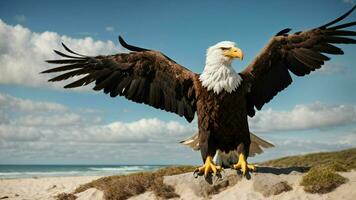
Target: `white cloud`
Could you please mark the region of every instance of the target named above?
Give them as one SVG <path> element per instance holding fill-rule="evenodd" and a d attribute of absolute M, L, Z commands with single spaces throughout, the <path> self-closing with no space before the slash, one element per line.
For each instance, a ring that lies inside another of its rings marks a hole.
<path fill-rule="evenodd" d="M 0 164 L 11 163 L 109 163 L 120 163 L 124 164 L 135 163 L 183 163 L 187 164 L 200 161 L 198 152 L 191 153 L 191 150 L 179 144 L 179 141 L 191 135 L 196 129 L 196 127 L 179 123 L 175 121 L 165 121 L 155 118 L 144 118 L 136 121 L 128 122 L 115 121 L 109 123 L 102 120 L 101 117 L 104 113 L 96 110 L 83 108 L 77 109 L 69 108 L 63 105 L 52 102 L 42 102 L 34 101 L 0 93 Z"/>
<path fill-rule="evenodd" d="M 19 98 L 5 94 L 0 93 L 0 108 L 4 110 L 7 109 L 11 111 L 17 110 L 15 111 L 32 112 L 63 112 L 67 110 L 67 107 L 57 103 L 50 102 L 34 101 L 27 99 Z"/>
<path fill-rule="evenodd" d="M 76 125 L 80 123 L 81 121 L 81 116 L 75 113 L 65 113 L 63 114 L 42 115 L 34 115 L 32 114 L 20 117 L 16 120 L 14 124 L 17 124 L 23 126 L 58 126 L 56 127 L 67 126 Z"/>
<path fill-rule="evenodd" d="M 286 134 L 279 134 L 275 132 L 271 133 L 257 134 L 268 141 L 272 142 L 276 146 L 273 148 L 267 149 L 261 156 L 257 156 L 251 159 L 254 162 L 259 162 L 264 160 L 268 160 L 278 158 L 285 156 L 298 155 L 311 153 L 316 152 L 323 152 L 334 151 L 356 147 L 356 133 L 355 126 L 348 128 L 342 127 L 330 129 L 316 130 L 311 130 L 297 131 Z"/>
<path fill-rule="evenodd" d="M 110 26 L 109 26 L 104 29 L 108 32 L 113 32 L 115 30 L 114 27 Z"/>
<path fill-rule="evenodd" d="M 45 62 L 45 60 L 60 58 L 53 53 L 53 49 L 62 50 L 61 41 L 75 51 L 87 55 L 92 56 L 100 54 L 104 55 L 109 54 L 117 53 L 119 50 L 112 41 L 105 41 L 95 40 L 91 37 L 87 37 L 78 39 L 48 31 L 40 33 L 33 32 L 27 28 L 20 25 L 13 26 L 7 24 L 0 19 L 0 64 L 1 68 L 0 79 L 0 84 L 14 84 L 38 87 L 60 88 L 69 82 L 59 83 L 48 83 L 47 80 L 54 75 L 43 74 L 39 74 L 40 72 L 54 66 Z"/>
<path fill-rule="evenodd" d="M 37 140 L 39 136 L 42 141 L 50 142 L 57 141 L 63 141 L 101 143 L 120 142 L 118 143 L 129 142 L 167 142 L 172 141 L 177 142 L 181 139 L 188 136 L 194 132 L 192 127 L 183 125 L 174 121 L 163 121 L 156 118 L 148 119 L 141 119 L 137 121 L 129 122 L 123 122 L 117 121 L 109 123 L 104 123 L 101 119 L 100 112 L 90 109 L 80 109 L 72 111 L 63 105 L 51 102 L 39 102 L 20 98 L 0 93 L 0 119 L 4 123 L 0 123 L 0 140 L 5 140 L 18 141 L 23 139 L 27 141 L 31 139 Z M 17 113 L 9 118 L 5 113 Z"/>
<path fill-rule="evenodd" d="M 316 74 L 333 74 L 331 75 L 338 74 L 345 74 L 347 73 L 347 69 L 343 64 L 339 63 L 328 63 L 326 64 L 316 71 Z"/>
<path fill-rule="evenodd" d="M 10 123 L 9 122 L 9 118 L 7 114 L 2 110 L 0 110 L 0 124 Z"/>
<path fill-rule="evenodd" d="M 320 129 L 329 127 L 333 127 L 345 125 L 352 124 L 356 122 L 356 107 L 351 105 L 329 105 L 318 102 L 312 104 L 306 105 L 298 105 L 290 111 L 276 111 L 272 109 L 268 109 L 263 111 L 257 112 L 256 116 L 248 120 L 251 127 L 252 131 L 259 132 L 287 131 L 297 130 L 316 129 Z"/>

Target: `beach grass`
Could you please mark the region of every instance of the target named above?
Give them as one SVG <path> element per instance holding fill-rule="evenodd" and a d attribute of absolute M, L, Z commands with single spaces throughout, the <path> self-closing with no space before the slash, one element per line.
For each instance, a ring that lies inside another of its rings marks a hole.
<path fill-rule="evenodd" d="M 77 198 L 74 194 L 68 193 L 61 193 L 57 195 L 56 198 L 56 199 L 61 200 L 75 200 Z"/>
<path fill-rule="evenodd" d="M 325 166 L 329 166 L 337 169 L 334 171 L 345 171 L 348 169 L 356 169 L 356 148 L 349 149 L 340 151 L 332 152 L 314 153 L 305 155 L 297 156 L 290 156 L 272 160 L 260 163 L 259 165 L 263 166 L 280 167 L 304 167 Z"/>
<path fill-rule="evenodd" d="M 300 184 L 305 187 L 304 188 L 305 191 L 311 193 L 321 193 L 319 194 L 327 193 L 332 191 L 339 186 L 347 182 L 348 179 L 338 174 L 335 170 L 339 170 L 329 166 L 323 165 L 319 165 L 321 166 L 315 166 L 311 168 L 307 174 L 303 176 L 301 181 Z"/>
<path fill-rule="evenodd" d="M 129 198 L 129 197 L 141 194 L 147 191 L 151 191 L 157 196 L 166 199 L 176 197 L 180 197 L 174 192 L 174 188 L 163 183 L 163 177 L 166 176 L 180 174 L 188 172 L 193 172 L 196 167 L 190 166 L 177 166 L 175 167 L 169 167 L 165 168 L 152 172 L 142 172 L 125 175 L 120 175 L 104 177 L 93 181 L 89 183 L 82 185 L 75 190 L 75 193 L 79 193 L 84 191 L 90 188 L 95 188 L 100 190 L 104 192 L 104 198 L 107 200 L 121 200 Z M 57 198 L 61 200 L 65 200 L 65 198 Z"/>
<path fill-rule="evenodd" d="M 348 171 L 352 169 L 356 169 L 356 148 L 349 149 L 335 152 L 316 153 L 299 156 L 293 156 L 285 157 L 278 159 L 268 161 L 260 164 L 262 165 L 276 167 L 310 167 L 308 173 L 303 176 L 300 183 L 304 188 L 305 191 L 311 193 L 321 193 L 319 194 L 327 193 L 332 191 L 339 186 L 347 182 L 348 179 L 344 177 L 336 172 L 344 172 Z"/>

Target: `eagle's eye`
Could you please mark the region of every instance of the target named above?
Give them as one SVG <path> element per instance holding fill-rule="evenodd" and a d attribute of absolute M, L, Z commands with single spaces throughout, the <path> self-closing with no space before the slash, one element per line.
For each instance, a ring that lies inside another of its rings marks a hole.
<path fill-rule="evenodd" d="M 232 49 L 230 48 L 232 47 L 221 47 L 221 48 L 223 51 L 228 50 Z"/>

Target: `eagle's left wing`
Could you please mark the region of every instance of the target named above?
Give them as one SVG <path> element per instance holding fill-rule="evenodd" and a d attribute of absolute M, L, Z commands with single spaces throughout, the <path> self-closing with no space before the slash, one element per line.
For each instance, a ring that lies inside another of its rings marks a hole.
<path fill-rule="evenodd" d="M 356 40 L 344 36 L 355 36 L 356 32 L 342 29 L 356 25 L 356 21 L 335 26 L 332 25 L 342 20 L 352 12 L 356 7 L 355 5 L 353 8 L 342 16 L 331 22 L 317 28 L 288 35 L 289 29 L 285 29 L 274 36 L 263 50 L 241 74 L 250 85 L 249 91 L 246 96 L 247 100 L 248 114 L 251 117 L 255 115 L 255 109 L 260 110 L 264 104 L 270 101 L 276 94 L 284 89 L 293 82 L 289 71 L 298 76 L 304 76 L 317 69 L 321 68 L 325 61 L 330 59 L 322 53 L 333 54 L 343 54 L 343 50 L 331 44 L 347 43 L 345 44 L 355 44 Z"/>

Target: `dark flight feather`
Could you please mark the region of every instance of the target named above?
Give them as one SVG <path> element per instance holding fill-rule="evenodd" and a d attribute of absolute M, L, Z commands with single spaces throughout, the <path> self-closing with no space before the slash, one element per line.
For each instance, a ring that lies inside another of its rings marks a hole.
<path fill-rule="evenodd" d="M 63 57 L 77 59 L 86 59 L 82 57 L 77 57 L 68 55 L 63 53 L 56 50 L 54 50 L 55 53 Z"/>
<path fill-rule="evenodd" d="M 319 27 L 319 29 L 325 29 L 329 26 L 334 24 L 342 20 L 352 13 L 356 7 L 356 5 L 354 6 L 347 12 L 341 16 L 334 20 L 330 22 Z"/>
<path fill-rule="evenodd" d="M 65 50 L 73 54 L 78 55 L 83 57 L 87 57 L 81 54 L 79 54 L 75 52 L 70 49 L 63 43 L 61 43 Z"/>
<path fill-rule="evenodd" d="M 53 82 L 57 81 L 61 81 L 72 77 L 80 75 L 87 74 L 90 72 L 90 69 L 79 69 L 77 70 L 71 71 L 60 75 L 55 77 L 55 78 L 50 79 L 49 81 Z"/>
<path fill-rule="evenodd" d="M 66 65 L 59 67 L 52 68 L 48 70 L 43 71 L 40 73 L 48 73 L 59 72 L 63 71 L 72 70 L 78 68 L 82 68 L 84 67 L 83 64 L 72 64 L 70 65 Z"/>
<path fill-rule="evenodd" d="M 356 21 L 348 23 L 347 23 L 340 25 L 328 28 L 331 30 L 334 30 L 341 29 L 349 27 L 356 25 Z"/>
<path fill-rule="evenodd" d="M 291 31 L 293 29 L 287 28 L 285 29 L 284 29 L 278 32 L 275 36 L 279 36 L 284 35 Z"/>
<path fill-rule="evenodd" d="M 139 52 L 144 51 L 150 51 L 150 50 L 139 47 L 138 47 L 131 45 L 127 44 L 121 36 L 118 37 L 118 38 L 121 45 L 125 48 L 131 51 Z"/>
<path fill-rule="evenodd" d="M 328 31 L 325 31 L 325 34 L 328 35 L 334 35 L 349 36 L 356 36 L 356 31 L 352 31 L 340 30 L 332 30 Z"/>
<path fill-rule="evenodd" d="M 328 36 L 324 38 L 326 39 L 325 40 L 330 43 L 334 43 L 339 44 L 339 43 L 350 44 L 355 44 L 356 42 L 356 40 L 350 38 L 340 37 Z"/>
<path fill-rule="evenodd" d="M 332 54 L 341 55 L 345 53 L 340 49 L 341 48 L 336 47 L 333 45 L 326 43 L 322 43 L 324 44 L 318 44 L 313 46 L 312 49 L 315 50 L 325 53 Z"/>

